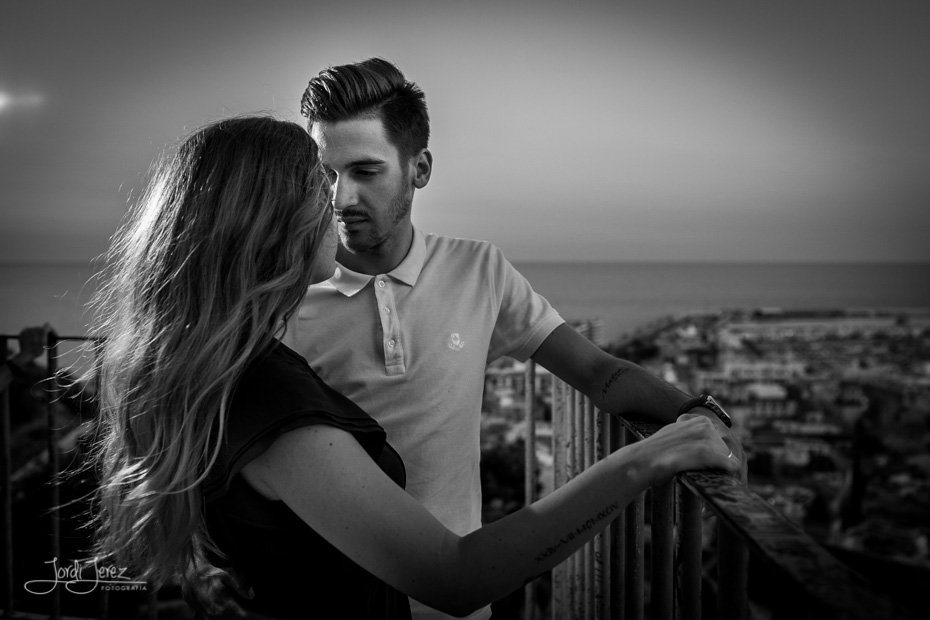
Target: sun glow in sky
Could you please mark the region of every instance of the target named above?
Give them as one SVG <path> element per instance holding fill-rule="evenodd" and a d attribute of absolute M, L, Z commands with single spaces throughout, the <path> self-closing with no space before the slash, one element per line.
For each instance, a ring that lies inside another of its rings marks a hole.
<path fill-rule="evenodd" d="M 4 112 L 4 110 L 19 106 L 28 107 L 37 106 L 43 104 L 43 99 L 40 95 L 32 94 L 20 95 L 7 93 L 0 90 L 0 113 Z"/>
<path fill-rule="evenodd" d="M 930 5 L 923 2 L 660 3 L 645 6 L 612 2 L 400 3 L 284 2 L 170 2 L 138 4 L 96 0 L 74 3 L 15 0 L 5 5 L 0 45 L 0 260 L 89 259 L 102 253 L 130 201 L 138 195 L 150 164 L 171 142 L 209 119 L 261 110 L 299 122 L 299 97 L 308 80 L 323 67 L 380 55 L 393 61 L 426 92 L 432 120 L 433 178 L 414 201 L 414 222 L 425 230 L 495 241 L 512 260 L 735 261 L 930 261 L 925 231 L 930 229 L 930 39 Z"/>

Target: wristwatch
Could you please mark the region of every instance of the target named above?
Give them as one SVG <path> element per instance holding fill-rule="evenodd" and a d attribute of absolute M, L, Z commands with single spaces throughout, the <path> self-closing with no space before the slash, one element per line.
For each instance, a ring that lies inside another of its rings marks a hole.
<path fill-rule="evenodd" d="M 703 407 L 709 409 L 714 412 L 721 421 L 730 429 L 732 425 L 732 420 L 720 404 L 716 402 L 714 398 L 708 394 L 701 394 L 700 396 L 690 399 L 683 404 L 678 411 L 679 416 L 697 407 Z"/>

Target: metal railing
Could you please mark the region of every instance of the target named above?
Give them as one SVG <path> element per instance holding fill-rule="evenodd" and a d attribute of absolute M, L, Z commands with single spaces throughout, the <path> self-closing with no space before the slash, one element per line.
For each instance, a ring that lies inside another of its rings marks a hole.
<path fill-rule="evenodd" d="M 706 617 L 739 620 L 750 618 L 750 564 L 764 574 L 769 589 L 779 593 L 766 605 L 771 618 L 844 618 L 869 620 L 912 617 L 912 611 L 903 608 L 821 547 L 815 540 L 733 477 L 714 472 L 685 472 L 669 484 L 641 495 L 602 533 L 552 571 L 551 619 L 569 619 L 688 620 Z M 551 391 L 554 488 L 560 487 L 615 449 L 653 434 L 659 426 L 633 423 L 597 410 L 588 398 L 553 376 Z M 535 365 L 531 359 L 526 368 L 526 503 L 536 500 L 537 435 L 535 410 L 536 394 Z M 704 565 L 704 514 L 716 517 L 716 553 L 707 564 L 716 564 L 716 575 Z M 534 582 L 525 591 L 525 619 L 541 620 L 536 601 Z M 717 602 L 710 610 L 701 597 L 711 591 Z M 645 525 L 648 494 L 651 522 Z M 649 594 L 646 598 L 647 564 Z M 647 541 L 650 551 L 647 559 L 645 551 Z"/>
<path fill-rule="evenodd" d="M 14 618 L 21 619 L 42 618 L 76 620 L 75 615 L 62 607 L 62 584 L 57 583 L 42 595 L 45 611 L 39 612 L 25 610 L 35 607 L 28 604 L 17 609 L 16 601 L 23 598 L 24 583 L 36 576 L 17 574 L 14 558 L 14 500 L 13 491 L 15 486 L 38 470 L 44 483 L 43 488 L 47 490 L 47 507 L 41 514 L 31 515 L 31 520 L 40 521 L 47 518 L 47 532 L 42 536 L 48 541 L 46 550 L 39 543 L 31 551 L 54 559 L 62 569 L 70 562 L 62 556 L 62 520 L 61 516 L 63 475 L 61 458 L 66 446 L 71 446 L 84 431 L 83 425 L 63 434 L 55 415 L 57 404 L 63 393 L 59 375 L 60 345 L 65 342 L 85 343 L 93 339 L 81 336 L 58 336 L 50 333 L 45 354 L 47 380 L 41 381 L 41 389 L 47 396 L 45 404 L 45 448 L 16 472 L 12 471 L 12 444 L 11 411 L 8 388 L 0 389 L 0 514 L 0 535 L 3 541 L 0 569 L 4 578 L 0 584 L 0 618 Z M 101 588 L 96 594 L 98 603 L 91 617 L 85 612 L 80 616 L 106 619 L 111 616 L 109 593 Z M 158 616 L 157 593 L 149 587 L 145 613 L 145 617 L 154 620 Z M 10 340 L 19 339 L 18 335 L 0 334 L 0 351 L 5 362 Z"/>
<path fill-rule="evenodd" d="M 635 620 L 647 617 L 658 620 L 702 618 L 704 590 L 715 591 L 716 607 L 711 616 L 728 620 L 749 618 L 749 563 L 750 553 L 783 590 L 772 609 L 772 618 L 842 618 L 859 619 L 904 618 L 912 617 L 847 566 L 828 554 L 815 540 L 732 477 L 712 472 L 681 473 L 671 484 L 649 491 L 650 524 L 646 525 L 647 494 L 640 496 L 601 534 L 553 570 L 550 608 L 552 620 L 613 618 Z M 554 487 L 559 487 L 622 445 L 644 438 L 656 430 L 657 426 L 632 423 L 595 409 L 589 399 L 556 378 L 551 386 Z M 10 411 L 7 389 L 0 390 L 0 518 L 3 582 L 0 586 L 0 614 L 5 618 L 31 618 L 40 616 L 14 611 L 13 514 Z M 52 408 L 60 390 L 56 373 L 60 341 L 83 341 L 83 337 L 51 337 L 48 344 L 47 461 L 51 506 L 59 506 L 60 439 Z M 527 438 L 525 496 L 528 504 L 536 499 L 536 394 L 535 363 L 527 363 L 525 390 Z M 717 519 L 716 575 L 705 569 L 703 532 L 705 511 L 711 512 Z M 49 520 L 50 554 L 57 559 L 61 553 L 61 531 L 58 517 Z M 529 583 L 525 592 L 525 617 L 537 620 L 536 583 Z M 50 592 L 50 619 L 62 618 L 60 589 Z M 158 618 L 157 594 L 149 589 L 146 617 Z M 108 618 L 108 597 L 103 591 L 96 617 Z M 0 335 L 0 348 L 5 358 L 8 340 L 18 336 Z"/>

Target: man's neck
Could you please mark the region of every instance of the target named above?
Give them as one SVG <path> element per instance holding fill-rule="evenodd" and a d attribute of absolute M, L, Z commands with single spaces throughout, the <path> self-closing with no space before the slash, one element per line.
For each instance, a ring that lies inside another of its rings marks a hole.
<path fill-rule="evenodd" d="M 336 259 L 340 264 L 355 272 L 369 275 L 386 274 L 396 268 L 406 257 L 412 246 L 414 234 L 412 224 L 402 236 L 389 239 L 370 252 L 351 252 L 340 243 L 337 248 Z"/>

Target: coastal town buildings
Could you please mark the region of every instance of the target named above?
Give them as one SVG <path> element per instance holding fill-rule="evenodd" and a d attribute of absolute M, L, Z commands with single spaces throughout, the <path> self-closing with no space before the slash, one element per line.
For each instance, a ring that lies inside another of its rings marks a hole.
<path fill-rule="evenodd" d="M 751 488 L 830 548 L 930 570 L 930 340 L 930 310 L 859 310 L 791 311 L 768 308 L 671 318 L 606 349 L 635 361 L 689 393 L 709 392 L 726 406 L 749 459 Z M 488 369 L 485 398 L 488 413 L 509 419 L 517 427 L 525 412 L 525 366 L 504 360 Z M 545 424 L 552 377 L 545 369 L 536 368 L 537 419 Z"/>

